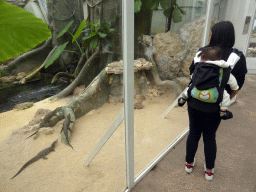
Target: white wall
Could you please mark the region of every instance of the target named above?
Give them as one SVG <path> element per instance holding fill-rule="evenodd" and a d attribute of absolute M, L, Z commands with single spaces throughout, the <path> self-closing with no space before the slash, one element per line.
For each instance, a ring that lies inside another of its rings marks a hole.
<path fill-rule="evenodd" d="M 250 37 L 252 28 L 252 25 L 254 21 L 255 5 L 255 0 L 228 0 L 226 9 L 225 20 L 229 20 L 230 21 L 234 24 L 235 30 L 236 40 L 235 47 L 242 51 L 243 51 L 245 54 L 247 50 Z M 251 19 L 249 27 L 248 32 L 247 34 L 243 34 L 244 27 L 246 16 L 251 16 Z"/>

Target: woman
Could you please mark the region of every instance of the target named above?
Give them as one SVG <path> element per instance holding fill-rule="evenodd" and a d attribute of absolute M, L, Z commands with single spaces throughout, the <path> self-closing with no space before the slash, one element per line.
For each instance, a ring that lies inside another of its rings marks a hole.
<path fill-rule="evenodd" d="M 216 144 L 216 132 L 221 121 L 220 115 L 219 113 L 220 109 L 218 104 L 206 103 L 190 97 L 187 102 L 188 102 L 189 125 L 190 129 L 186 145 L 186 157 L 185 170 L 189 173 L 191 173 L 195 164 L 195 154 L 197 150 L 199 140 L 202 133 L 203 135 L 204 149 L 206 165 L 205 163 L 205 177 L 208 181 L 213 179 L 214 169 L 215 162 L 217 149 Z M 223 21 L 214 25 L 211 30 L 212 34 L 209 45 L 205 47 L 213 46 L 217 46 L 221 48 L 222 55 L 221 59 L 226 61 L 231 58 L 235 61 L 231 72 L 236 79 L 240 90 L 244 83 L 245 79 L 245 75 L 247 72 L 246 63 L 244 54 L 240 51 L 233 48 L 235 41 L 235 34 L 234 27 L 232 23 L 228 21 Z M 192 74 L 194 70 L 195 66 L 193 61 L 190 67 L 190 74 Z M 227 84 L 226 89 L 229 94 L 232 92 L 230 88 Z M 235 97 L 234 93 L 231 97 Z M 203 48 L 199 49 L 200 52 Z"/>

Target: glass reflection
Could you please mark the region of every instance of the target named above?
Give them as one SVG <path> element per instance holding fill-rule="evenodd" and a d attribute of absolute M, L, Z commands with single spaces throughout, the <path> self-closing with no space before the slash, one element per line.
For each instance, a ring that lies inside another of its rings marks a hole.
<path fill-rule="evenodd" d="M 170 6 L 159 4 L 146 19 L 143 23 L 136 23 L 142 25 L 151 26 L 149 32 L 148 30 L 143 33 L 139 33 L 138 26 L 135 25 L 135 41 L 135 51 L 135 65 L 141 66 L 135 72 L 135 99 L 134 103 L 135 153 L 135 178 L 140 173 L 188 128 L 188 119 L 186 106 L 182 107 L 176 107 L 163 118 L 165 112 L 189 83 L 189 67 L 197 50 L 202 46 L 207 1 L 187 0 L 177 0 L 174 5 Z"/>
<path fill-rule="evenodd" d="M 256 17 L 254 20 L 254 24 L 252 30 L 252 34 L 250 40 L 249 46 L 247 52 L 247 57 L 256 57 Z"/>

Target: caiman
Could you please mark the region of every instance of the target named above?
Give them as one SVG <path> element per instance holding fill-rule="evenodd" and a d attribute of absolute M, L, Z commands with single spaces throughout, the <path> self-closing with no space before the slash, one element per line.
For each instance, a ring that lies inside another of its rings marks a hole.
<path fill-rule="evenodd" d="M 70 122 L 71 122 L 70 118 L 70 114 L 69 113 L 65 120 L 63 124 L 63 125 L 62 129 L 60 133 L 63 131 L 65 137 L 68 145 L 73 149 L 73 148 L 70 143 L 69 141 L 68 134 L 68 129 L 72 134 L 72 130 L 70 128 Z"/>
<path fill-rule="evenodd" d="M 43 119 L 39 125 L 39 126 L 35 133 L 34 133 L 26 138 L 27 139 L 31 137 L 36 134 L 37 134 L 37 133 L 39 130 L 40 129 L 46 125 L 48 122 L 49 124 L 49 122 L 54 115 L 56 115 L 56 114 L 61 108 L 62 107 L 57 107 L 56 109 L 48 113 Z"/>
<path fill-rule="evenodd" d="M 26 167 L 42 158 L 43 159 L 47 159 L 47 157 L 46 157 L 50 152 L 55 151 L 54 148 L 55 150 L 55 146 L 58 140 L 58 139 L 52 143 L 51 146 L 39 152 L 36 156 L 31 159 L 26 163 L 23 166 L 11 179 L 15 178 L 15 177 L 23 171 Z"/>

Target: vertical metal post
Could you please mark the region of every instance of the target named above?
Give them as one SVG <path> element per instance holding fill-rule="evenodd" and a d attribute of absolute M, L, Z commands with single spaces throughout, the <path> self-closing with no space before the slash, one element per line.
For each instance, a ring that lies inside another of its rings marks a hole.
<path fill-rule="evenodd" d="M 195 14 L 196 4 L 198 1 L 197 0 L 193 0 L 192 10 L 193 8 L 192 13 L 192 19 L 190 20 L 194 20 L 195 18 Z"/>
<path fill-rule="evenodd" d="M 205 25 L 204 34 L 203 45 L 201 46 L 206 46 L 208 44 L 209 34 L 209 33 L 211 22 L 213 11 L 213 4 L 214 0 L 208 0 L 207 3 L 207 7 L 206 18 Z"/>
<path fill-rule="evenodd" d="M 125 104 L 124 102 L 125 128 L 125 134 L 126 156 L 126 176 L 127 186 L 130 190 L 134 185 L 134 0 L 122 0 L 122 22 L 123 28 L 122 26 L 123 34 L 122 38 L 123 40 L 123 53 L 124 75 L 124 96 Z"/>

